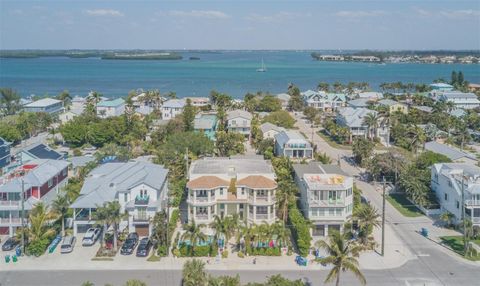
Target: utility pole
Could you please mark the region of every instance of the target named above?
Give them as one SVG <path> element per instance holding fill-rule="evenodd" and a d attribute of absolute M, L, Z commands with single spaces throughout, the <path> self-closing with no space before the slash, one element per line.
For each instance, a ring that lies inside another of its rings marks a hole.
<path fill-rule="evenodd" d="M 24 255 L 25 251 L 25 229 L 24 216 L 25 218 L 24 211 L 24 199 L 25 195 L 24 190 L 24 180 L 22 177 L 21 183 L 22 181 L 22 185 L 21 202 L 21 216 L 22 234 L 22 255 Z"/>
<path fill-rule="evenodd" d="M 461 190 L 462 192 L 462 212 L 463 230 L 464 249 L 464 256 L 466 256 L 467 250 L 467 237 L 466 232 L 467 234 L 466 224 L 465 205 L 464 185 L 464 174 L 462 170 L 462 182 L 461 180 L 462 186 Z"/>
<path fill-rule="evenodd" d="M 385 206 L 386 202 L 385 193 L 386 189 L 385 182 L 385 176 L 383 176 L 383 183 L 382 181 L 383 186 L 383 190 L 382 207 L 382 242 L 381 255 L 384 256 L 385 240 Z"/>

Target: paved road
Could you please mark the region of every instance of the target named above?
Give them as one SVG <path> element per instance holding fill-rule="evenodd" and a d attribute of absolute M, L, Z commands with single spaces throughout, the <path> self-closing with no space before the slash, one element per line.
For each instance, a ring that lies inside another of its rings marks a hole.
<path fill-rule="evenodd" d="M 394 207 L 387 203 L 386 208 L 386 221 L 417 258 L 409 262 L 403 266 L 392 271 L 384 271 L 383 276 L 387 279 L 392 275 L 403 280 L 409 278 L 425 279 L 436 285 L 480 285 L 480 264 L 466 262 L 461 258 L 432 241 L 426 239 L 417 233 L 420 228 L 424 226 L 432 227 L 433 222 L 428 218 L 424 216 L 413 218 L 407 218 L 400 214 Z M 314 144 L 316 144 L 319 152 L 325 152 L 333 159 L 340 158 L 340 163 L 343 170 L 353 176 L 357 176 L 363 171 L 344 160 L 352 155 L 350 150 L 337 149 L 332 147 L 316 134 L 313 137 Z M 357 180 L 357 186 L 363 191 L 363 195 L 378 209 L 381 210 L 382 204 L 382 196 L 373 185 Z M 297 117 L 297 125 L 301 131 L 311 137 L 311 127 L 305 124 L 304 121 Z M 369 284 L 373 281 L 369 280 Z"/>

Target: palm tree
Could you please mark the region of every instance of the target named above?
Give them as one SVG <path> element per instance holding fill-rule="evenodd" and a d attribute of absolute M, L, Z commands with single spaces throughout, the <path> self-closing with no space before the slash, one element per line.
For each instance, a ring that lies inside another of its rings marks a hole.
<path fill-rule="evenodd" d="M 367 126 L 368 132 L 368 137 L 370 140 L 373 139 L 374 135 L 372 138 L 372 131 L 373 129 L 373 134 L 376 134 L 376 132 L 375 132 L 378 127 L 378 117 L 376 113 L 371 112 L 366 115 L 363 120 L 363 124 Z"/>
<path fill-rule="evenodd" d="M 359 268 L 359 264 L 357 258 L 362 247 L 348 240 L 345 234 L 343 235 L 336 231 L 332 231 L 329 236 L 329 241 L 319 240 L 316 244 L 319 248 L 323 249 L 328 253 L 328 257 L 316 259 L 318 262 L 324 264 L 332 264 L 333 266 L 326 278 L 325 283 L 336 281 L 336 286 L 340 286 L 340 277 L 342 272 L 351 271 L 358 279 L 362 285 L 366 285 L 366 280 Z"/>
<path fill-rule="evenodd" d="M 27 237 L 30 242 L 46 239 L 53 236 L 55 233 L 55 229 L 51 225 L 52 221 L 56 219 L 57 215 L 53 212 L 51 212 L 48 208 L 43 202 L 38 202 L 30 212 L 29 217 L 30 225 L 24 230 Z"/>
<path fill-rule="evenodd" d="M 412 126 L 408 129 L 407 133 L 410 139 L 409 145 L 411 150 L 416 154 L 417 154 L 418 148 L 423 145 L 426 139 L 426 137 L 425 133 L 421 128 L 416 125 Z"/>
<path fill-rule="evenodd" d="M 278 215 L 279 218 L 286 222 L 288 218 L 288 213 L 289 205 L 293 202 L 295 202 L 296 196 L 295 196 L 297 189 L 291 181 L 281 180 L 279 183 L 278 188 L 276 192 L 276 195 Z"/>
<path fill-rule="evenodd" d="M 108 210 L 106 206 L 106 204 L 102 205 L 104 206 L 97 206 L 94 216 L 96 222 L 102 225 L 102 238 L 100 242 L 101 244 L 101 248 L 103 248 L 105 239 L 105 233 L 106 233 L 109 226 L 108 216 Z"/>
<path fill-rule="evenodd" d="M 184 229 L 185 231 L 181 236 L 181 240 L 186 241 L 184 240 L 189 240 L 191 245 L 192 253 L 195 253 L 195 249 L 197 241 L 205 241 L 208 237 L 202 232 L 201 228 L 205 227 L 205 225 L 204 224 L 200 224 L 196 225 L 194 221 L 192 220 L 193 221 L 189 224 L 184 225 Z"/>
<path fill-rule="evenodd" d="M 287 245 L 287 242 L 290 241 L 290 233 L 289 229 L 285 227 L 285 223 L 282 221 L 278 221 L 276 222 L 270 226 L 272 234 L 278 235 L 277 236 L 277 241 L 279 241 L 282 247 L 283 246 Z"/>
<path fill-rule="evenodd" d="M 122 220 L 126 217 L 126 213 L 121 213 L 121 207 L 118 201 L 114 201 L 112 202 L 108 202 L 106 206 L 107 210 L 107 219 L 109 223 L 113 225 L 114 234 L 113 237 L 113 245 L 114 251 L 117 251 L 118 228 L 119 225 Z"/>
<path fill-rule="evenodd" d="M 63 194 L 58 195 L 52 203 L 52 211 L 56 213 L 61 218 L 62 224 L 62 236 L 65 236 L 65 218 L 69 209 L 70 203 L 70 202 L 66 193 L 61 193 Z"/>
<path fill-rule="evenodd" d="M 151 235 L 152 239 L 155 243 L 155 245 L 168 245 L 168 230 L 167 232 L 168 225 L 168 221 L 167 214 L 164 209 L 160 212 L 157 212 L 154 217 L 152 221 L 153 230 Z"/>
<path fill-rule="evenodd" d="M 185 262 L 183 266 L 182 275 L 182 286 L 205 286 L 208 284 L 208 280 L 207 275 L 205 271 L 205 263 L 200 260 L 194 259 Z"/>
<path fill-rule="evenodd" d="M 381 222 L 380 221 L 380 216 L 377 211 L 372 205 L 368 203 L 369 204 L 364 204 L 355 210 L 354 217 L 358 222 L 359 230 L 360 228 L 359 236 L 361 245 L 362 245 L 367 249 L 373 248 L 374 244 L 373 238 L 370 237 L 372 231 L 374 227 L 380 227 Z"/>
<path fill-rule="evenodd" d="M 10 115 L 15 114 L 15 113 L 19 108 L 20 97 L 15 90 L 14 90 L 10 88 L 1 88 L 0 91 L 0 104 L 1 104 L 5 107 L 6 115 Z"/>
<path fill-rule="evenodd" d="M 440 219 L 446 223 L 448 225 L 446 226 L 451 226 L 452 224 L 453 219 L 454 221 L 455 215 L 447 210 L 440 215 Z"/>
<path fill-rule="evenodd" d="M 63 90 L 57 97 L 57 99 L 62 101 L 65 108 L 67 106 L 71 103 L 72 98 L 68 91 L 69 90 Z"/>

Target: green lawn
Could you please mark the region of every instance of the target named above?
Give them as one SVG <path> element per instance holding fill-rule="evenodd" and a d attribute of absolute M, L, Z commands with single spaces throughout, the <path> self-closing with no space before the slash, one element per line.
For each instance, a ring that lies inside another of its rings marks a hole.
<path fill-rule="evenodd" d="M 353 148 L 349 145 L 343 145 L 338 143 L 333 140 L 328 136 L 322 132 L 321 131 L 316 133 L 328 144 L 332 147 L 337 149 L 341 149 L 350 150 Z"/>
<path fill-rule="evenodd" d="M 386 200 L 393 206 L 403 215 L 407 217 L 418 217 L 423 215 L 423 213 L 415 206 L 409 201 L 406 198 L 404 194 L 392 194 L 386 196 Z"/>
<path fill-rule="evenodd" d="M 464 249 L 463 236 L 445 236 L 439 238 L 443 241 L 441 242 L 446 245 L 454 251 L 462 256 L 464 255 Z M 475 261 L 480 261 L 480 254 L 479 254 L 475 257 L 466 257 L 467 259 Z M 473 241 L 475 244 L 480 245 L 480 239 L 478 239 Z"/>

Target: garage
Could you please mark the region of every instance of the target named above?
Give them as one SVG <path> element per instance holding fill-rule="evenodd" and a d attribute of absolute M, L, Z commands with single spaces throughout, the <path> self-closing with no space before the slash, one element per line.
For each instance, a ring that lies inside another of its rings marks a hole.
<path fill-rule="evenodd" d="M 140 237 L 147 236 L 149 236 L 149 225 L 147 224 L 143 225 L 136 225 L 135 228 L 135 232 L 137 232 Z"/>

